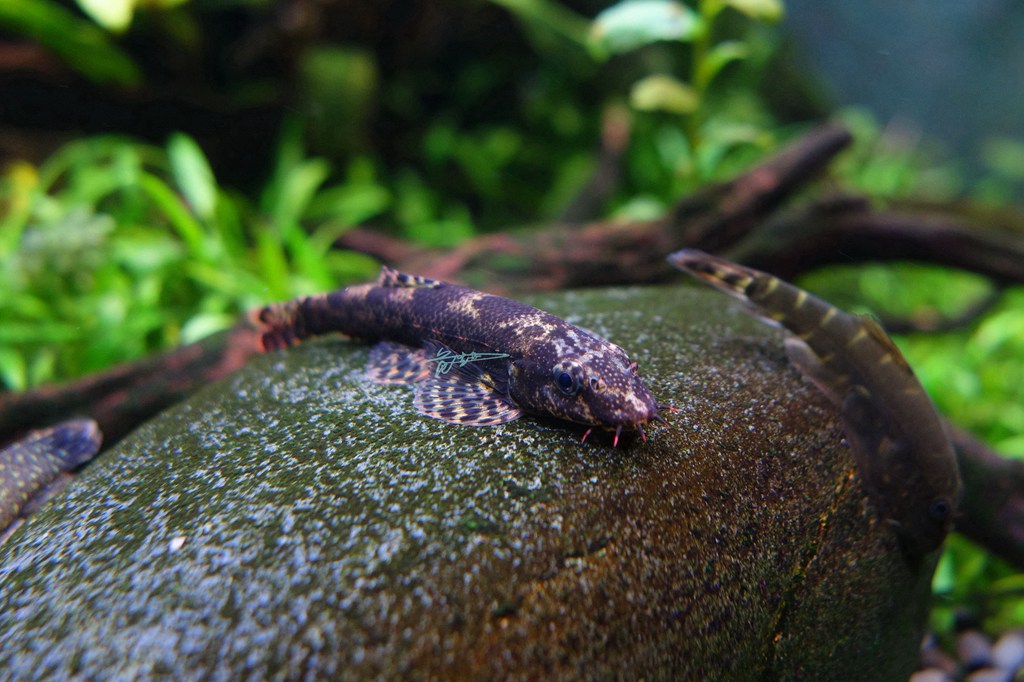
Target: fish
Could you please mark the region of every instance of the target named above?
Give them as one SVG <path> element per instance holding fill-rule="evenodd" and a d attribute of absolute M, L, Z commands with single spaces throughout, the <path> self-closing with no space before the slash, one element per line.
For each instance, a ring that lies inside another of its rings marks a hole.
<path fill-rule="evenodd" d="M 365 376 L 381 384 L 405 384 L 414 386 L 413 407 L 422 415 L 455 424 L 492 427 L 527 415 L 550 417 L 587 426 L 583 441 L 595 428 L 614 432 L 613 446 L 617 446 L 622 431 L 637 431 L 645 439 L 644 425 L 652 421 L 665 423 L 658 411 L 671 408 L 660 405 L 640 377 L 638 367 L 618 345 L 534 307 L 510 299 L 419 276 L 405 274 L 384 265 L 375 283 L 359 285 L 255 309 L 249 316 L 258 329 L 262 351 L 284 348 L 306 339 L 332 333 L 372 344 Z"/>
<path fill-rule="evenodd" d="M 68 482 L 70 472 L 93 458 L 100 448 L 102 437 L 97 423 L 90 419 L 72 419 L 48 428 L 31 432 L 23 438 L 0 450 L 0 529 L 4 529 L 0 537 L 0 545 L 22 524 L 25 519 Z"/>
<path fill-rule="evenodd" d="M 684 249 L 668 256 L 669 263 L 713 287 L 743 301 L 749 309 L 768 322 L 786 328 L 794 335 L 784 341 L 788 359 L 839 409 L 846 439 L 865 489 L 882 516 L 893 525 L 906 554 L 920 557 L 937 549 L 951 529 L 963 488 L 954 451 L 936 408 L 896 345 L 873 319 L 846 313 L 801 289 L 764 272 L 748 268 L 695 249 Z"/>

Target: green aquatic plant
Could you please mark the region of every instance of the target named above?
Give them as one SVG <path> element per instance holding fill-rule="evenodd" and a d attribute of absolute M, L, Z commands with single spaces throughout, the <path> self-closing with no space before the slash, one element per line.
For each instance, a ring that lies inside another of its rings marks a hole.
<path fill-rule="evenodd" d="M 624 0 L 598 14 L 592 26 L 590 48 L 602 60 L 647 49 L 650 67 L 632 83 L 628 100 L 637 115 L 638 135 L 631 158 L 631 168 L 651 186 L 664 186 L 670 198 L 676 198 L 702 184 L 738 170 L 737 161 L 742 163 L 774 143 L 771 120 L 750 87 L 721 87 L 724 73 L 730 65 L 748 62 L 751 71 L 763 71 L 765 44 L 755 29 L 779 21 L 784 9 L 778 0 L 700 0 L 691 6 L 671 0 Z M 662 54 L 649 52 L 659 48 Z"/>
<path fill-rule="evenodd" d="M 162 148 L 111 135 L 72 142 L 37 167 L 23 162 L 8 166 L 0 181 L 0 327 L 0 380 L 7 388 L 18 389 L 79 375 L 195 339 L 232 325 L 241 311 L 263 302 L 328 289 L 372 274 L 377 264 L 366 256 L 333 248 L 339 234 L 387 208 L 391 198 L 364 162 L 353 162 L 341 184 L 328 184 L 329 165 L 321 159 L 305 158 L 297 130 L 283 135 L 272 176 L 256 203 L 219 184 L 200 147 L 190 137 L 175 133 Z"/>

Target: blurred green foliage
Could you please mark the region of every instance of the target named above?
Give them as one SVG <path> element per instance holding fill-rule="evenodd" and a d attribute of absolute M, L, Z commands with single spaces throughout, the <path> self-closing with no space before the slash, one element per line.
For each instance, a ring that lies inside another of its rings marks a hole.
<path fill-rule="evenodd" d="M 381 106 L 419 116 L 424 99 L 448 73 L 439 73 L 419 83 L 382 81 L 379 56 L 360 46 L 318 43 L 304 46 L 296 65 L 294 103 L 262 187 L 242 193 L 220 183 L 204 150 L 188 134 L 173 132 L 161 147 L 113 135 L 80 138 L 37 165 L 26 162 L 10 163 L 0 181 L 0 311 L 0 379 L 7 388 L 20 389 L 75 376 L 197 338 L 229 325 L 243 309 L 264 302 L 333 288 L 373 273 L 369 258 L 331 248 L 341 231 L 373 219 L 404 237 L 429 246 L 452 246 L 481 230 L 556 216 L 589 177 L 604 106 L 580 101 L 605 72 L 627 74 L 610 80 L 598 96 L 614 107 L 633 99 L 635 129 L 622 185 L 608 209 L 623 215 L 656 214 L 687 191 L 741 167 L 731 153 L 747 144 L 762 153 L 774 138 L 765 111 L 714 99 L 712 85 L 727 64 L 744 60 L 752 52 L 740 39 L 718 39 L 715 29 L 729 10 L 740 23 L 725 33 L 740 36 L 760 20 L 777 20 L 781 9 L 776 2 L 701 1 L 694 10 L 671 0 L 626 0 L 590 20 L 551 0 L 504 0 L 494 3 L 512 13 L 538 52 L 551 57 L 519 95 L 524 119 L 480 117 L 480 105 L 504 85 L 501 65 L 474 62 L 453 68 L 448 100 L 438 100 L 418 139 L 406 140 L 400 130 L 398 158 L 371 146 L 370 121 Z M 46 46 L 96 85 L 134 86 L 153 71 L 148 55 L 130 47 L 132 32 L 151 31 L 155 17 L 168 26 L 161 35 L 183 52 L 202 48 L 198 16 L 227 9 L 212 0 L 195 0 L 191 3 L 79 0 L 86 17 L 59 0 L 17 0 L 0 13 L 0 24 Z M 674 106 L 671 91 L 687 93 L 687 107 Z M 684 63 L 689 77 L 678 80 L 671 74 Z M 574 77 L 565 63 L 585 67 Z M 666 17 L 682 25 L 666 32 Z"/>
<path fill-rule="evenodd" d="M 51 0 L 4 0 L 0 5 L 0 27 L 6 26 L 19 35 L 30 38 L 47 47 L 65 62 L 97 83 L 129 86 L 137 84 L 141 78 L 140 70 L 131 58 L 116 43 L 107 32 L 87 19 L 76 14 L 60 4 Z"/>
<path fill-rule="evenodd" d="M 636 131 L 630 151 L 629 168 L 637 184 L 618 212 L 619 217 L 647 218 L 653 204 L 666 211 L 672 201 L 708 182 L 730 176 L 777 141 L 772 119 L 754 92 L 750 77 L 761 70 L 774 46 L 766 45 L 757 31 L 782 18 L 782 4 L 776 0 L 700 0 L 692 7 L 670 0 L 626 0 L 608 7 L 595 18 L 590 34 L 589 48 L 600 60 L 656 46 L 661 50 L 649 52 L 645 59 L 652 65 L 641 73 L 629 89 L 629 102 L 635 113 Z M 713 87 L 724 78 L 726 66 L 748 61 L 745 87 Z M 728 21 L 742 16 L 739 30 Z M 682 49 L 666 49 L 674 43 Z"/>
<path fill-rule="evenodd" d="M 334 287 L 339 282 L 371 275 L 376 263 L 362 255 L 331 248 L 343 230 L 382 212 L 392 202 L 389 192 L 376 181 L 373 168 L 364 161 L 353 162 L 342 183 L 328 184 L 329 164 L 305 155 L 297 129 L 285 130 L 270 179 L 258 198 L 250 199 L 219 186 L 203 153 L 190 137 L 175 133 L 163 149 L 116 137 L 94 137 L 71 143 L 38 167 L 21 162 L 8 167 L 0 183 L 0 378 L 8 388 L 19 389 L 88 372 L 201 337 L 231 325 L 244 309 L 261 303 Z"/>
<path fill-rule="evenodd" d="M 607 215 L 637 218 L 659 217 L 675 201 L 709 182 L 733 176 L 796 131 L 778 123 L 758 93 L 778 44 L 773 27 L 784 11 L 779 0 L 623 0 L 589 17 L 555 0 L 491 0 L 515 19 L 526 41 L 522 47 L 496 32 L 482 39 L 520 52 L 449 54 L 388 70 L 386 57 L 354 41 L 314 42 L 295 50 L 294 68 L 277 82 L 260 75 L 241 82 L 209 80 L 238 100 L 272 102 L 285 83 L 293 89 L 271 163 L 255 172 L 262 185 L 240 191 L 219 180 L 207 147 L 179 131 L 155 145 L 119 135 L 89 136 L 70 143 L 42 162 L 10 162 L 0 179 L 0 384 L 15 390 L 76 376 L 192 340 L 228 326 L 248 307 L 369 278 L 377 267 L 368 257 L 332 248 L 337 236 L 366 222 L 427 246 L 452 246 L 480 231 L 556 218 L 592 174 L 603 116 L 628 108 L 631 134 L 616 192 L 604 208 Z M 140 30 L 170 42 L 166 53 L 188 58 L 212 52 L 224 34 L 204 35 L 207 18 L 244 9 L 271 11 L 264 0 L 78 0 L 84 14 L 60 0 L 8 0 L 0 4 L 0 27 L 42 45 L 96 87 L 144 88 L 157 71 L 131 40 Z M 1007 455 L 1024 457 L 1024 297 L 1019 288 L 1006 293 L 993 311 L 960 332 L 900 337 L 898 341 L 942 411 Z M 858 141 L 834 166 L 841 185 L 883 199 L 906 197 L 946 200 L 966 193 L 990 202 L 1004 201 L 1024 175 L 1021 143 L 1000 139 L 981 151 L 992 174 L 968 187 L 952 162 L 938 162 L 935 146 L 898 126 L 881 127 L 863 112 L 841 114 Z M 915 265 L 838 268 L 808 277 L 802 284 L 844 307 L 917 320 L 952 315 L 988 292 L 988 284 L 978 278 Z M 949 631 L 954 610 L 967 605 L 999 629 L 1024 623 L 1021 576 L 955 536 L 935 578 L 937 626 Z"/>

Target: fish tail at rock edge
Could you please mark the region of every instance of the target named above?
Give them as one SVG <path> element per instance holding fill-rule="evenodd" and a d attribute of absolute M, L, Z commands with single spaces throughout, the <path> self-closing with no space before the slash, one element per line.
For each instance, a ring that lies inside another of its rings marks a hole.
<path fill-rule="evenodd" d="M 89 419 L 74 419 L 57 424 L 49 430 L 47 446 L 51 452 L 62 460 L 64 466 L 71 470 L 92 459 L 99 450 L 102 443 L 102 434 L 96 421 Z"/>
<path fill-rule="evenodd" d="M 251 323 L 257 328 L 260 336 L 260 350 L 269 351 L 285 348 L 296 344 L 310 335 L 305 326 L 301 308 L 301 300 L 293 300 L 287 302 L 270 305 L 250 311 L 249 315 Z"/>

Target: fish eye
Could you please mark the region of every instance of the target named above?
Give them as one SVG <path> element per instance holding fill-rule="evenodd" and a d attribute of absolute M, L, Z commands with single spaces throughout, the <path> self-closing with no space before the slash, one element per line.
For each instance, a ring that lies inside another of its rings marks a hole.
<path fill-rule="evenodd" d="M 928 513 L 929 517 L 934 521 L 939 523 L 943 523 L 947 521 L 952 511 L 952 507 L 949 501 L 943 498 L 939 498 L 932 501 L 929 506 Z"/>
<path fill-rule="evenodd" d="M 573 371 L 575 368 L 569 363 L 564 362 L 555 366 L 552 372 L 555 383 L 559 390 L 568 395 L 575 395 L 578 391 L 580 387 L 579 371 Z"/>

